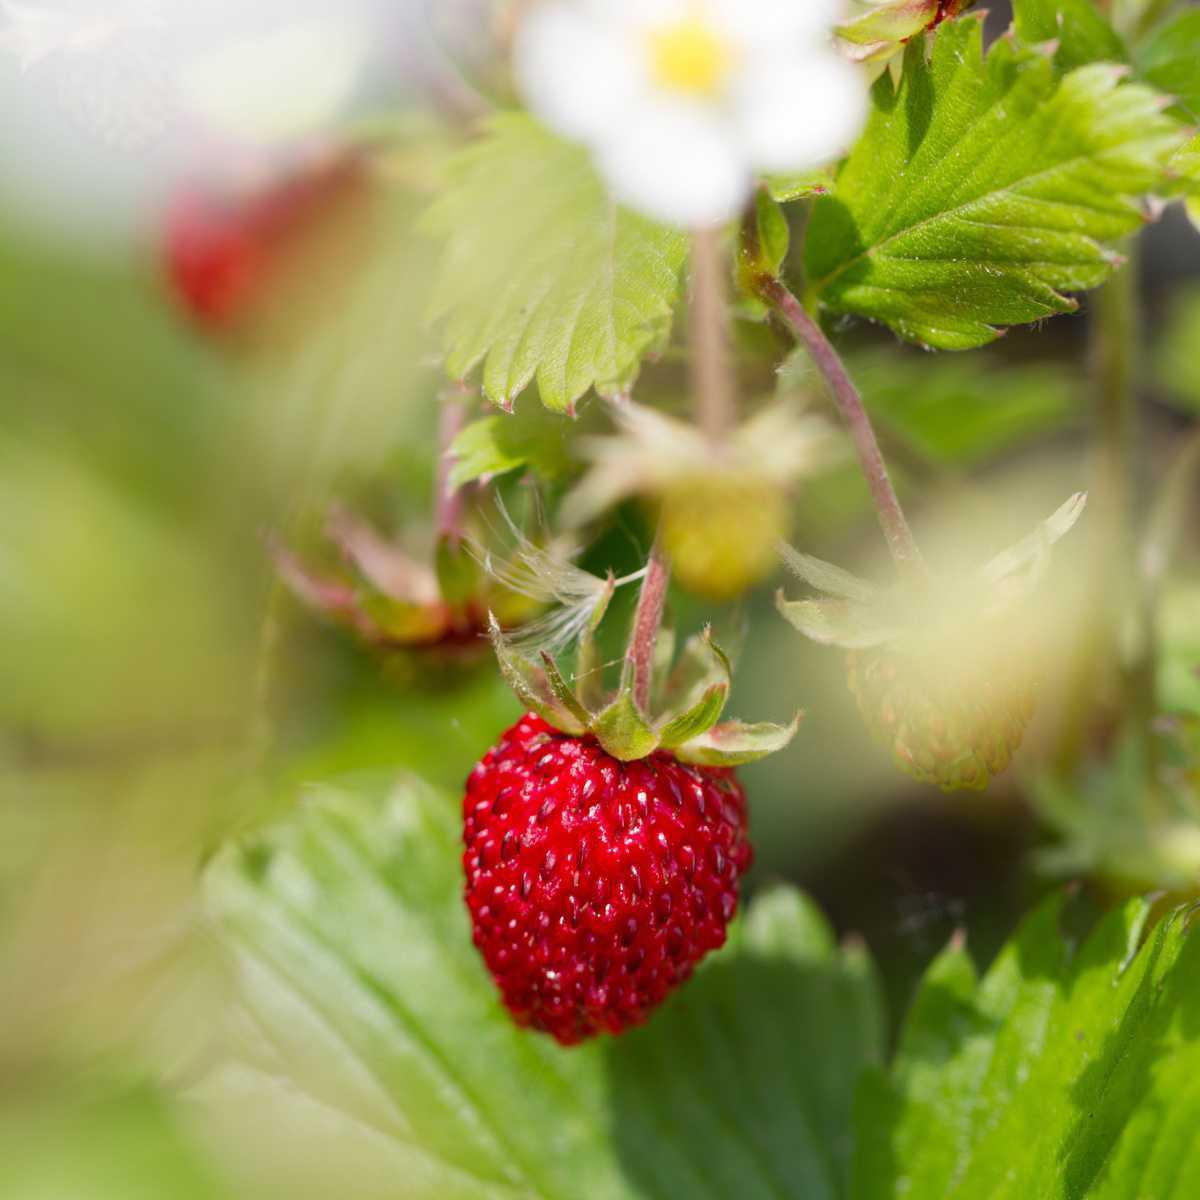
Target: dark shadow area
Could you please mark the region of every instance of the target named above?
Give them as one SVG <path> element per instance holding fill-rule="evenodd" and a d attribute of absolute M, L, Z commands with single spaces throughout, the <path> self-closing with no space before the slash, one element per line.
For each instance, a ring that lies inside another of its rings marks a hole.
<path fill-rule="evenodd" d="M 973 960 L 983 969 L 1013 932 L 1020 911 L 1050 885 L 1029 875 L 1026 858 L 1038 831 L 1028 811 L 999 800 L 978 800 L 971 806 L 939 800 L 923 803 L 914 800 L 882 815 L 816 873 L 800 881 L 843 934 L 860 934 L 868 943 L 884 982 L 888 1014 L 893 1033 L 906 1014 L 916 987 L 927 966 L 958 930 L 964 931 Z"/>
<path fill-rule="evenodd" d="M 909 77 L 909 84 L 904 96 L 905 108 L 908 124 L 908 151 L 910 158 L 915 155 L 924 140 L 933 116 L 936 95 L 932 71 L 913 71 Z M 913 43 L 906 53 L 915 55 L 924 54 L 926 49 L 918 43 Z"/>

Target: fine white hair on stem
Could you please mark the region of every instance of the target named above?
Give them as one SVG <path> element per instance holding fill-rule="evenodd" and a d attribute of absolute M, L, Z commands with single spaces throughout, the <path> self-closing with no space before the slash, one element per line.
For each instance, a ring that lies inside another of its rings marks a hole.
<path fill-rule="evenodd" d="M 574 644 L 594 622 L 610 598 L 613 589 L 641 579 L 645 573 L 644 569 L 618 579 L 604 579 L 584 570 L 571 561 L 572 552 L 561 542 L 543 546 L 536 544 L 518 528 L 498 497 L 495 506 L 508 529 L 513 545 L 503 556 L 499 557 L 473 539 L 467 539 L 468 550 L 484 571 L 504 589 L 539 603 L 552 606 L 544 615 L 524 625 L 510 640 L 512 645 L 525 649 L 556 653 Z"/>

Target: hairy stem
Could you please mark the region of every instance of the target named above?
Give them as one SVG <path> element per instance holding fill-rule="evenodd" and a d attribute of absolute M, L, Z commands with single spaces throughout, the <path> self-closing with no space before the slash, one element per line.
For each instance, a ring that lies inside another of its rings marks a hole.
<path fill-rule="evenodd" d="M 860 396 L 836 351 L 817 324 L 787 287 L 777 277 L 758 280 L 759 292 L 807 351 L 824 379 L 850 433 L 891 555 L 902 572 L 919 576 L 924 572 L 923 561 L 894 489 L 873 428 Z"/>
<path fill-rule="evenodd" d="M 736 389 L 729 354 L 727 325 L 726 262 L 722 250 L 720 229 L 714 227 L 694 230 L 691 241 L 692 285 L 690 303 L 691 368 L 697 424 L 714 444 L 722 445 L 736 424 Z"/>
<path fill-rule="evenodd" d="M 661 539 L 656 539 L 650 554 L 634 618 L 633 627 L 626 655 L 626 673 L 633 678 L 635 702 L 644 713 L 648 707 L 651 688 L 655 646 L 664 611 L 670 576 L 670 564 L 661 545 Z"/>
<path fill-rule="evenodd" d="M 1142 443 L 1136 383 L 1140 325 L 1136 247 L 1130 243 L 1128 264 L 1097 294 L 1092 322 L 1092 369 L 1097 400 L 1095 481 L 1096 579 L 1098 596 L 1107 598 L 1103 613 L 1105 644 L 1118 667 L 1123 710 L 1147 737 L 1155 706 L 1155 653 L 1148 582 L 1139 576 L 1138 532 L 1142 516 L 1139 505 Z"/>
<path fill-rule="evenodd" d="M 457 546 L 461 540 L 464 505 L 461 490 L 451 486 L 450 477 L 455 461 L 451 451 L 452 444 L 466 423 L 468 389 L 460 385 L 454 392 L 444 397 L 440 409 L 438 429 L 438 458 L 436 466 L 434 506 L 436 534 Z"/>

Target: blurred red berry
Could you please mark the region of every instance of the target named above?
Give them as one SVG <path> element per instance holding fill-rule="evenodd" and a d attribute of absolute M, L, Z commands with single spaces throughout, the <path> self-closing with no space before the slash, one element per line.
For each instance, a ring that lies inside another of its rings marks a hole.
<path fill-rule="evenodd" d="M 358 154 L 344 154 L 298 167 L 254 191 L 241 191 L 200 184 L 183 189 L 167 212 L 163 252 L 168 282 L 187 313 L 201 326 L 215 330 L 229 329 L 251 314 L 267 297 L 296 256 L 302 256 L 314 238 L 334 225 L 346 202 L 361 194 L 364 177 L 363 161 Z"/>
<path fill-rule="evenodd" d="M 514 1018 L 571 1045 L 605 1030 L 616 1034 L 645 1020 L 708 952 L 721 946 L 738 903 L 740 878 L 752 860 L 744 792 L 730 769 L 686 765 L 664 750 L 630 763 L 608 755 L 592 736 L 571 737 L 530 713 L 514 725 L 475 767 L 467 782 L 464 804 L 466 895 L 475 941 Z"/>

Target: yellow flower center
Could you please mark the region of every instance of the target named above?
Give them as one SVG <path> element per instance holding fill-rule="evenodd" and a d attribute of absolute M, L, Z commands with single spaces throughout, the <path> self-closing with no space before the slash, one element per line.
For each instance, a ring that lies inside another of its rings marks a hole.
<path fill-rule="evenodd" d="M 711 97 L 719 92 L 730 67 L 732 56 L 728 44 L 705 22 L 696 16 L 689 16 L 672 24 L 655 29 L 649 35 L 651 73 L 656 83 L 665 88 L 695 96 Z"/>

